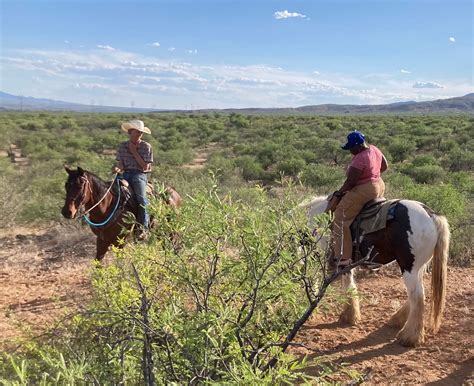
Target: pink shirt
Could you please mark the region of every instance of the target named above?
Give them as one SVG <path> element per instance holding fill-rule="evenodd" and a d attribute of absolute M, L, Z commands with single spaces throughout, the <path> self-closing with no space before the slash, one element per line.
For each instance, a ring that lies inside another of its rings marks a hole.
<path fill-rule="evenodd" d="M 378 180 L 380 177 L 380 171 L 382 163 L 383 155 L 381 151 L 377 147 L 373 145 L 369 145 L 369 148 L 353 156 L 352 162 L 349 166 L 363 171 L 356 185 L 359 185 Z"/>

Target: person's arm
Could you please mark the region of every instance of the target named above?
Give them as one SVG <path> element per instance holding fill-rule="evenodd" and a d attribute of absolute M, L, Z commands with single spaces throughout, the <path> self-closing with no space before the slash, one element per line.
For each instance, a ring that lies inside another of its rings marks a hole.
<path fill-rule="evenodd" d="M 116 160 L 116 164 L 112 167 L 112 172 L 115 173 L 121 173 L 124 171 L 124 167 L 123 162 L 121 158 L 121 147 L 123 146 L 120 146 L 117 152 Z"/>
<path fill-rule="evenodd" d="M 137 144 L 132 144 L 134 143 L 129 142 L 129 149 L 132 155 L 136 161 L 142 169 L 145 172 L 149 171 L 151 167 L 151 163 L 146 163 L 138 152 L 138 149 Z"/>
<path fill-rule="evenodd" d="M 358 169 L 353 167 L 349 167 L 346 180 L 345 181 L 341 188 L 334 194 L 339 197 L 340 197 L 345 193 L 353 188 L 356 184 L 362 174 L 363 170 Z"/>
<path fill-rule="evenodd" d="M 383 154 L 382 157 L 382 161 L 380 171 L 381 173 L 385 172 L 388 168 L 388 162 L 385 156 Z"/>

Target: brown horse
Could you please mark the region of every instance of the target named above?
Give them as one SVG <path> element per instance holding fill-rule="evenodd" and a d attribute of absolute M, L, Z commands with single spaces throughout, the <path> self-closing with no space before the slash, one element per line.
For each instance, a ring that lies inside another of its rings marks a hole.
<path fill-rule="evenodd" d="M 120 246 L 119 237 L 122 233 L 124 228 L 129 229 L 134 225 L 125 222 L 125 217 L 129 212 L 133 213 L 133 207 L 129 204 L 126 196 L 120 193 L 119 180 L 109 183 L 105 182 L 91 172 L 86 171 L 79 167 L 75 170 L 65 166 L 65 170 L 69 175 L 65 185 L 66 193 L 65 203 L 62 209 L 62 215 L 68 219 L 74 219 L 83 209 L 88 216 L 83 215 L 86 221 L 90 226 L 93 232 L 97 236 L 96 243 L 96 260 L 102 260 L 111 245 Z M 174 208 L 178 208 L 181 203 L 181 196 L 172 188 L 168 186 L 165 190 L 167 194 L 167 203 Z"/>

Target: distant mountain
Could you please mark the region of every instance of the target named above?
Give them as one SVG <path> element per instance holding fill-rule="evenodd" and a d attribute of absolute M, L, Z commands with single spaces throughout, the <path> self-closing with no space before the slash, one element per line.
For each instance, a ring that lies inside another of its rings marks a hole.
<path fill-rule="evenodd" d="M 161 110 L 141 108 L 132 108 L 109 106 L 87 105 L 54 100 L 19 96 L 6 93 L 0 91 L 0 111 L 11 110 L 36 111 L 63 111 L 86 112 L 168 112 L 218 112 L 252 114 L 328 114 L 384 114 L 388 113 L 397 114 L 409 113 L 416 114 L 439 113 L 457 113 L 474 114 L 474 92 L 460 97 L 421 102 L 409 101 L 378 105 L 348 105 L 330 104 L 312 105 L 293 108 L 258 108 L 228 109 L 182 110 Z"/>
<path fill-rule="evenodd" d="M 379 105 L 346 105 L 330 104 L 312 105 L 295 108 L 270 108 L 260 109 L 256 108 L 240 109 L 227 109 L 222 111 L 230 112 L 249 113 L 284 113 L 288 114 L 295 113 L 328 114 L 384 114 L 388 113 L 397 114 L 410 113 L 415 114 L 438 113 L 455 113 L 474 114 L 474 92 L 464 96 L 431 101 L 419 102 L 410 101 Z"/>
<path fill-rule="evenodd" d="M 148 112 L 153 109 L 135 108 L 131 108 L 111 106 L 83 105 L 83 104 L 73 103 L 48 99 L 20 96 L 10 94 L 0 91 L 0 111 L 9 110 L 36 111 L 63 111 L 86 112 Z"/>

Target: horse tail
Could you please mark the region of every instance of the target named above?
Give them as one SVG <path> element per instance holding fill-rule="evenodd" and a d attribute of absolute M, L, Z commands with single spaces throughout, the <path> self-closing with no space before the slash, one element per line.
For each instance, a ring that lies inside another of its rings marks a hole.
<path fill-rule="evenodd" d="M 431 322 L 432 328 L 435 333 L 439 330 L 441 323 L 442 316 L 445 305 L 446 293 L 447 269 L 447 262 L 449 249 L 450 235 L 449 225 L 446 217 L 442 216 L 434 215 L 433 219 L 438 232 L 438 237 L 433 256 L 432 277 L 432 288 L 431 311 Z"/>

